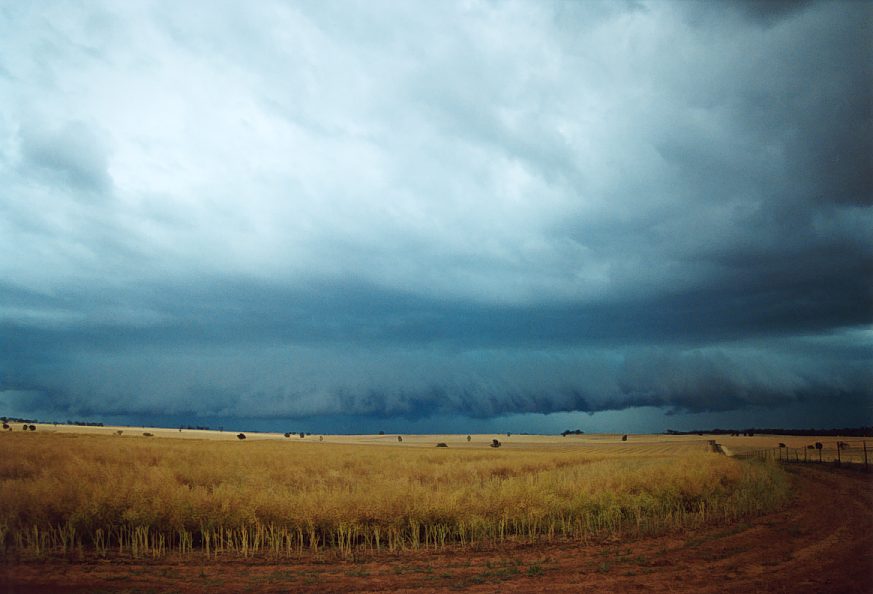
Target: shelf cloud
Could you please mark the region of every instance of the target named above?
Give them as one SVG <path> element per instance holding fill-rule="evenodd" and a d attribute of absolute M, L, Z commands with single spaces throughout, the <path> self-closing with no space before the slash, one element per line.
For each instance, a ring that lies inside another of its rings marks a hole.
<path fill-rule="evenodd" d="M 826 405 L 848 424 L 873 422 L 873 59 L 869 50 L 873 7 L 862 2 L 615 3 L 516 2 L 362 3 L 265 1 L 253 6 L 240 2 L 16 4 L 0 9 L 0 407 L 57 416 L 301 418 L 335 414 L 414 419 L 615 411 L 651 406 L 673 416 L 777 408 L 797 423 L 816 424 L 815 411 Z"/>

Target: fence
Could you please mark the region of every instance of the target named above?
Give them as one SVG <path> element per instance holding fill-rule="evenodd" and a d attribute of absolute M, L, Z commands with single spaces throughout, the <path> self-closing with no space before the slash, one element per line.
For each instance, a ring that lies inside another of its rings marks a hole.
<path fill-rule="evenodd" d="M 753 458 L 765 460 L 771 460 L 783 463 L 827 463 L 862 468 L 866 471 L 870 471 L 869 458 L 873 457 L 873 452 L 866 446 L 866 441 L 851 443 L 839 441 L 831 442 L 816 442 L 801 448 L 791 447 L 781 444 L 776 447 L 736 453 L 735 458 Z"/>

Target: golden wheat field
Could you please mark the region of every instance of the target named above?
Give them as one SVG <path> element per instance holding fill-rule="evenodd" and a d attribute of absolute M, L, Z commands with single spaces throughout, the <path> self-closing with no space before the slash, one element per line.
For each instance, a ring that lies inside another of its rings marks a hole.
<path fill-rule="evenodd" d="M 606 536 L 652 534 L 729 521 L 774 509 L 788 497 L 788 482 L 775 464 L 743 462 L 712 453 L 707 440 L 699 438 L 632 437 L 627 443 L 614 436 L 499 436 L 504 447 L 490 448 L 488 436 L 404 436 L 326 437 L 238 439 L 231 433 L 195 438 L 193 430 L 180 433 L 188 439 L 170 439 L 174 432 L 155 430 L 153 437 L 145 437 L 142 430 L 106 428 L 54 431 L 47 427 L 32 433 L 15 432 L 0 434 L 0 543 L 4 555 L 119 555 L 157 557 L 171 553 L 213 556 L 293 556 L 328 550 L 346 554 L 358 549 L 390 551 L 497 542 L 600 538 Z M 440 440 L 447 448 L 433 447 Z"/>
<path fill-rule="evenodd" d="M 628 534 L 651 534 L 732 520 L 772 509 L 786 499 L 787 483 L 777 466 L 737 461 L 712 453 L 707 440 L 691 437 L 635 437 L 624 443 L 616 436 L 501 436 L 502 448 L 489 448 L 492 436 L 402 436 L 309 437 L 264 435 L 240 441 L 232 433 L 160 430 L 144 431 L 97 427 L 81 431 L 44 429 L 35 433 L 13 432 L 0 435 L 0 547 L 6 555 L 76 554 L 162 556 L 168 553 L 249 556 L 255 555 L 290 556 L 328 549 L 344 553 L 360 548 L 389 551 L 512 540 L 577 539 Z M 449 447 L 433 448 L 441 440 Z"/>

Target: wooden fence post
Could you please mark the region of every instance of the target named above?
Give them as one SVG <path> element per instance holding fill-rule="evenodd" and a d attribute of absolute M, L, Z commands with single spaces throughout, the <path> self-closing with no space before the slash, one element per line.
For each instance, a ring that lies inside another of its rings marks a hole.
<path fill-rule="evenodd" d="M 841 465 L 841 455 L 840 450 L 841 450 L 839 441 L 838 443 L 837 441 L 837 465 Z"/>
<path fill-rule="evenodd" d="M 866 445 L 866 441 L 863 441 L 864 457 L 865 471 L 869 471 L 868 460 L 867 450 Z"/>

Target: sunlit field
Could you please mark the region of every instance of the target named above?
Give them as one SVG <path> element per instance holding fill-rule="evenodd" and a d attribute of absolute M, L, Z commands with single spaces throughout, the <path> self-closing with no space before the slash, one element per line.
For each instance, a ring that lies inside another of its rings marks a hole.
<path fill-rule="evenodd" d="M 728 523 L 777 508 L 788 498 L 788 482 L 777 464 L 735 460 L 712 452 L 707 439 L 694 437 L 631 436 L 625 443 L 617 436 L 404 436 L 388 435 L 355 437 L 251 435 L 240 441 L 234 433 L 102 428 L 82 429 L 41 427 L 35 432 L 13 431 L 0 435 L 0 539 L 3 555 L 36 556 L 56 555 L 157 557 L 171 554 L 217 556 L 295 556 L 323 552 L 386 551 L 491 544 L 509 540 L 528 542 L 562 539 L 596 539 L 680 531 L 705 524 Z M 499 448 L 489 447 L 495 437 L 502 442 Z"/>

